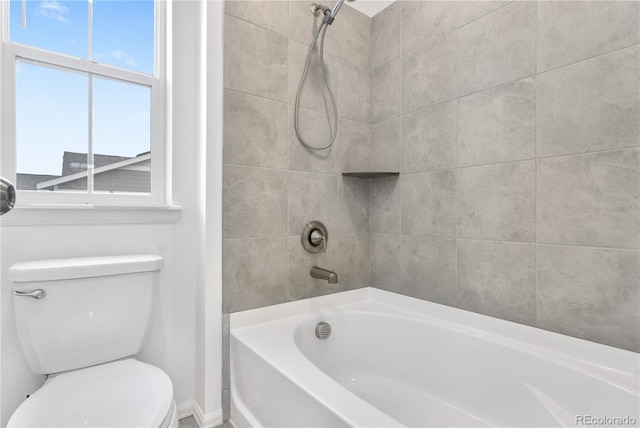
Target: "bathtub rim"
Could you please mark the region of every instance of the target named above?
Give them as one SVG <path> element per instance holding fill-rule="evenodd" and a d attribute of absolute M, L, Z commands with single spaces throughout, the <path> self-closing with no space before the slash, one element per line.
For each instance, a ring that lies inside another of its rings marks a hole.
<path fill-rule="evenodd" d="M 639 397 L 638 378 L 640 374 L 640 354 L 631 351 L 557 333 L 531 326 L 517 323 L 370 287 L 358 289 L 234 313 L 230 314 L 230 336 L 234 336 L 255 351 L 250 339 L 252 330 L 261 328 L 270 323 L 277 323 L 282 325 L 299 324 L 310 317 L 320 319 L 325 313 L 339 310 L 373 312 L 383 311 L 385 315 L 397 316 L 480 337 L 486 340 L 542 358 L 608 382 Z"/>

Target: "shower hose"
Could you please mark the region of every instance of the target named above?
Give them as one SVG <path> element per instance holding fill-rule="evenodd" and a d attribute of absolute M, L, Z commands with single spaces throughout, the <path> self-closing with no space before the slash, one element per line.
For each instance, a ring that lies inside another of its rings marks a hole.
<path fill-rule="evenodd" d="M 311 150 L 323 150 L 332 146 L 335 141 L 337 135 L 338 125 L 337 109 L 335 99 L 329 84 L 323 56 L 324 42 L 326 31 L 329 24 L 323 21 L 315 35 L 309 49 L 300 83 L 297 90 L 295 102 L 294 115 L 294 127 L 297 136 L 302 145 Z M 333 126 L 330 124 L 330 141 L 325 145 L 321 147 L 314 147 L 307 143 L 300 134 L 299 125 L 299 104 L 301 92 L 306 79 L 311 58 L 314 47 L 317 41 L 320 36 L 319 55 L 320 65 L 324 84 L 328 91 L 333 110 L 334 121 Z"/>

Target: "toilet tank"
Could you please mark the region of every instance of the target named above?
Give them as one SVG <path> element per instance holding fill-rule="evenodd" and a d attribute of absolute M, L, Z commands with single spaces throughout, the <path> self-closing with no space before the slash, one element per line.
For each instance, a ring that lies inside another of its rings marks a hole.
<path fill-rule="evenodd" d="M 8 271 L 8 279 L 14 283 L 14 291 L 28 292 L 38 289 L 45 290 L 45 297 L 38 299 L 26 296 L 13 295 L 18 338 L 33 373 L 47 374 L 76 369 L 111 361 L 138 353 L 142 346 L 150 324 L 158 287 L 159 272 L 164 266 L 163 258 L 156 255 L 130 255 L 126 256 L 94 257 L 24 262 L 14 264 Z"/>

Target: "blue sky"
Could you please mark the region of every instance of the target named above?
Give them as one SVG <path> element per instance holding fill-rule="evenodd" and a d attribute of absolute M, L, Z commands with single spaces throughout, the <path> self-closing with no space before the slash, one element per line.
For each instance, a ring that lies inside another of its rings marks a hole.
<path fill-rule="evenodd" d="M 86 75 L 19 62 L 17 72 L 17 107 L 18 173 L 57 175 L 61 173 L 63 151 L 88 152 L 88 79 Z M 93 61 L 151 74 L 154 62 L 154 8 L 152 0 L 93 0 Z M 149 105 L 150 93 L 149 88 L 97 78 L 93 79 L 93 135 L 94 153 L 127 156 L 132 156 L 149 150 Z M 53 0 L 27 0 L 26 29 L 21 28 L 22 4 L 21 0 L 11 0 L 10 5 L 10 37 L 12 41 L 81 58 L 88 58 L 88 2 L 84 0 L 57 1 Z"/>

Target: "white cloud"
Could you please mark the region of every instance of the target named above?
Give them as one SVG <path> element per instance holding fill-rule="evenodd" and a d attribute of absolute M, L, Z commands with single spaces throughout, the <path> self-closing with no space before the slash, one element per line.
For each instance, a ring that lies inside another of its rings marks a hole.
<path fill-rule="evenodd" d="M 115 49 L 107 54 L 96 53 L 93 55 L 94 59 L 100 62 L 106 62 L 108 58 L 114 59 L 123 64 L 130 67 L 137 67 L 137 63 L 131 55 L 125 51 L 119 49 Z"/>
<path fill-rule="evenodd" d="M 35 15 L 46 17 L 63 23 L 67 23 L 69 21 L 63 15 L 69 12 L 69 8 L 55 0 L 43 0 L 38 6 L 35 11 Z"/>

